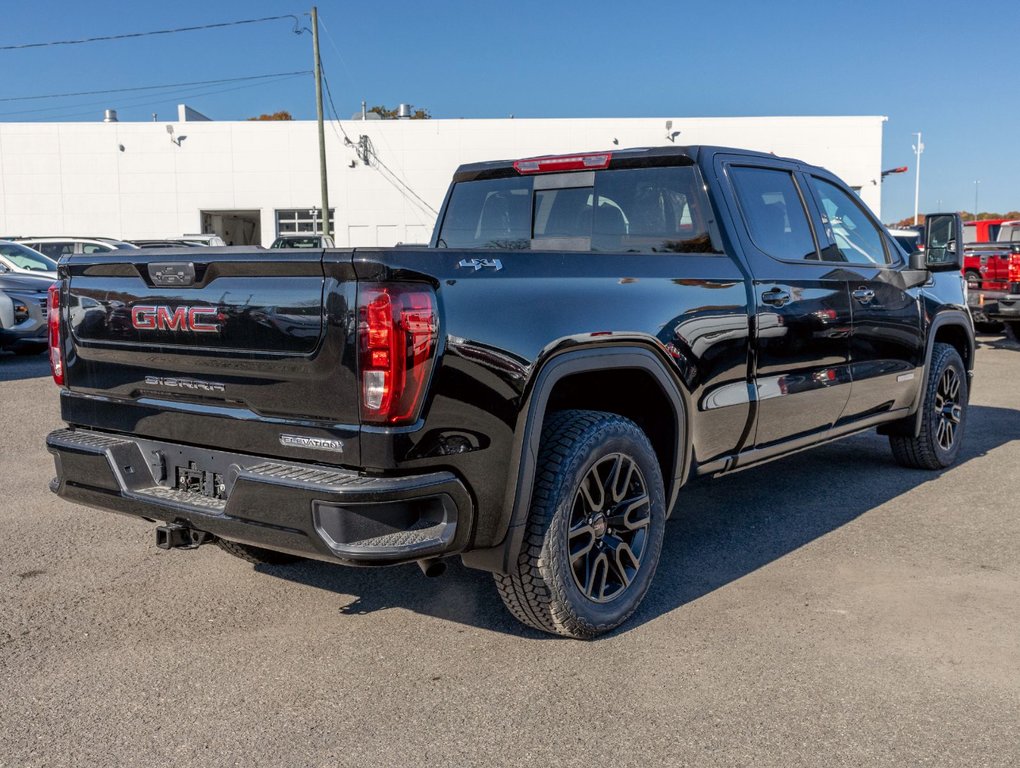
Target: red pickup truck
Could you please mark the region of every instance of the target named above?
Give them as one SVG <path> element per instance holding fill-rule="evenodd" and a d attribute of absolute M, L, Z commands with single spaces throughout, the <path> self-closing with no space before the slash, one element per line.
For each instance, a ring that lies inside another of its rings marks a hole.
<path fill-rule="evenodd" d="M 964 223 L 964 259 L 963 274 L 971 291 L 983 288 L 985 283 L 1000 282 L 1007 279 L 1008 269 L 1008 248 L 1004 252 L 1002 243 L 996 242 L 1004 224 L 1015 224 L 1004 219 L 986 219 Z"/>

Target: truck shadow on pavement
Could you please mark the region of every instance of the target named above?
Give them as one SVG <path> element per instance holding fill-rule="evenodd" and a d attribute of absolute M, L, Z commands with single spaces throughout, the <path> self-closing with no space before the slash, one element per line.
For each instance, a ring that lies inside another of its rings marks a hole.
<path fill-rule="evenodd" d="M 901 468 L 893 461 L 887 439 L 872 432 L 843 440 L 723 478 L 693 482 L 682 491 L 666 531 L 663 553 L 653 584 L 638 611 L 617 633 L 626 633 L 730 583 L 835 530 L 879 506 L 942 474 Z M 520 625 L 504 608 L 488 575 L 465 568 L 453 557 L 446 575 L 438 579 L 426 579 L 415 565 L 381 569 L 354 569 L 313 562 L 282 567 L 258 566 L 263 573 L 354 598 L 338 610 L 341 617 L 399 608 L 492 631 L 533 638 L 553 638 Z M 971 405 L 964 446 L 956 467 L 975 459 L 1008 442 L 1020 439 L 1020 410 Z"/>

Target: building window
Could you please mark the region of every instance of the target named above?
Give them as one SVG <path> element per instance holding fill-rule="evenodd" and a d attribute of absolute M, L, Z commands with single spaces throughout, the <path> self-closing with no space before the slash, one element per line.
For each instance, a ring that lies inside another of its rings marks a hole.
<path fill-rule="evenodd" d="M 304 208 L 300 209 L 282 209 L 276 210 L 276 231 L 277 235 L 304 233 L 322 233 L 321 222 L 321 209 L 315 208 Z M 334 231 L 335 209 L 331 208 L 329 214 L 330 232 Z"/>

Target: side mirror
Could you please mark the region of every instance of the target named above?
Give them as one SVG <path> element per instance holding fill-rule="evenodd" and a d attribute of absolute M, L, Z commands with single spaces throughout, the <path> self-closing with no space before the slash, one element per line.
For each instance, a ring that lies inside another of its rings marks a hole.
<path fill-rule="evenodd" d="M 1 263 L 0 264 L 0 274 L 3 274 L 8 272 L 11 270 L 5 264 Z"/>
<path fill-rule="evenodd" d="M 962 248 L 957 247 L 962 241 L 962 221 L 959 213 L 939 213 L 925 215 L 925 268 L 931 272 L 950 271 L 960 271 L 962 264 Z"/>

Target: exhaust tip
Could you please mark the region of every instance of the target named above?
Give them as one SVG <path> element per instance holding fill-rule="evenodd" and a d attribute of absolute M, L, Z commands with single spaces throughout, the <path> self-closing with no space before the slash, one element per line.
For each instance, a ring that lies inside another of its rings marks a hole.
<path fill-rule="evenodd" d="M 443 575 L 447 569 L 447 565 L 444 561 L 437 559 L 432 559 L 428 560 L 420 560 L 416 562 L 426 577 L 431 578 L 436 578 Z"/>

